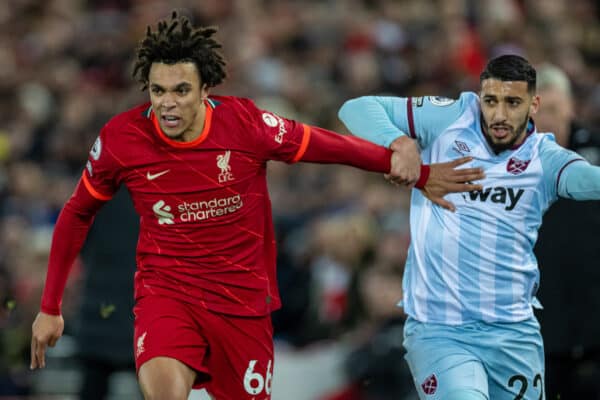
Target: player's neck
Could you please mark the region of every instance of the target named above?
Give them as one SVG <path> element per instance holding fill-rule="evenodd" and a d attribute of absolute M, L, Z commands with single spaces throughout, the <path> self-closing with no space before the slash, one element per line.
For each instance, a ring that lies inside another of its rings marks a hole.
<path fill-rule="evenodd" d="M 184 131 L 181 137 L 181 142 L 191 142 L 195 140 L 200 136 L 203 131 L 206 120 L 206 103 L 202 102 L 199 109 L 194 121 L 188 129 Z"/>

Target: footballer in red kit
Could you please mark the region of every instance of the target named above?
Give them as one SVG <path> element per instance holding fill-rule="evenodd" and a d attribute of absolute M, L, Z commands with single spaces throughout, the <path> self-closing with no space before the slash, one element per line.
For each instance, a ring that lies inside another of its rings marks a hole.
<path fill-rule="evenodd" d="M 217 50 L 220 46 L 212 37 L 214 29 L 192 27 L 187 19 L 174 13 L 170 22 L 160 21 L 155 32 L 150 27 L 140 45 L 134 75 L 150 93 L 150 102 L 117 115 L 105 125 L 91 150 L 79 184 L 61 212 L 55 227 L 40 312 L 32 326 L 31 369 L 44 368 L 46 348 L 55 344 L 62 334 L 64 323 L 61 314 L 62 296 L 70 269 L 82 246 L 97 210 L 123 185 L 127 187 L 140 218 L 135 285 L 135 329 L 133 346 L 140 387 L 146 399 L 187 399 L 192 387 L 206 387 L 210 394 L 219 400 L 270 400 L 273 369 L 273 345 L 270 313 L 280 307 L 275 268 L 275 238 L 266 180 L 266 161 L 335 163 L 344 164 L 375 172 L 388 173 L 398 182 L 414 184 L 420 176 L 423 186 L 426 182 L 415 144 L 406 141 L 394 152 L 366 141 L 297 122 L 258 108 L 251 100 L 226 96 L 209 96 L 208 90 L 223 81 L 225 64 Z M 451 176 L 455 163 L 440 169 L 431 165 L 432 182 Z M 453 183 L 477 179 L 478 172 L 470 169 L 471 175 L 464 173 Z M 472 185 L 459 186 L 452 191 L 473 190 Z"/>
<path fill-rule="evenodd" d="M 176 142 L 163 133 L 150 104 L 143 105 L 116 117 L 105 126 L 92 150 L 82 179 L 88 192 L 100 200 L 109 199 L 121 183 L 129 188 L 135 208 L 141 219 L 137 256 L 138 269 L 135 279 L 136 299 L 148 295 L 160 295 L 174 298 L 221 313 L 244 316 L 264 316 L 280 306 L 275 277 L 275 244 L 270 204 L 266 182 L 266 162 L 271 159 L 292 162 L 300 160 L 306 151 L 311 135 L 316 128 L 285 119 L 269 112 L 260 110 L 249 100 L 230 97 L 210 97 L 205 100 L 206 114 L 204 128 L 195 140 L 190 142 Z"/>

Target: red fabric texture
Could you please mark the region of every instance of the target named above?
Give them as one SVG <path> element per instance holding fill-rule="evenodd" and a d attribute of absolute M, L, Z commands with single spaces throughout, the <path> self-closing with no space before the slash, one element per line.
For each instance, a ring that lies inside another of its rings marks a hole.
<path fill-rule="evenodd" d="M 389 173 L 391 169 L 391 157 L 392 151 L 357 137 L 341 135 L 322 128 L 311 126 L 311 131 L 308 146 L 300 161 L 322 163 L 333 163 L 349 165 L 369 171 L 384 173 Z"/>
<path fill-rule="evenodd" d="M 262 400 L 270 399 L 273 369 L 273 332 L 270 316 L 252 317 L 242 317 L 219 314 L 171 298 L 159 296 L 146 296 L 138 301 L 134 308 L 135 319 L 134 328 L 134 352 L 137 372 L 145 362 L 156 357 L 164 356 L 176 359 L 199 372 L 193 386 L 195 389 L 206 388 L 215 399 L 247 399 L 254 398 Z"/>
<path fill-rule="evenodd" d="M 104 202 L 97 199 L 90 195 L 81 179 L 72 196 L 64 206 L 55 225 L 49 259 L 46 281 L 42 297 L 41 308 L 42 312 L 53 315 L 60 315 L 63 294 L 69 273 L 78 254 L 85 240 L 88 231 L 93 221 L 94 215 Z"/>
<path fill-rule="evenodd" d="M 136 258 L 135 293 L 136 299 L 149 295 L 162 295 L 227 315 L 264 316 L 281 306 L 277 284 L 275 238 L 266 179 L 266 164 L 270 159 L 292 163 L 298 160 L 323 163 L 341 163 L 377 172 L 390 172 L 391 151 L 361 139 L 305 125 L 258 108 L 248 99 L 214 95 L 204 105 L 210 107 L 201 140 L 185 143 L 171 141 L 152 121 L 151 104 L 144 104 L 116 116 L 105 125 L 91 151 L 83 178 L 73 196 L 65 206 L 56 224 L 41 310 L 53 314 L 60 313 L 61 298 L 72 263 L 79 252 L 97 210 L 123 184 L 127 186 L 140 220 L 140 231 Z"/>

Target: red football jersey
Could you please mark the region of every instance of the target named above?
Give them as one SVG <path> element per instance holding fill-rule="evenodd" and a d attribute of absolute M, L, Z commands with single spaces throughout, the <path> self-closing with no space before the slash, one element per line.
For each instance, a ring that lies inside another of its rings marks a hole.
<path fill-rule="evenodd" d="M 204 129 L 196 140 L 186 143 L 173 141 L 162 132 L 149 103 L 116 116 L 104 127 L 92 149 L 83 177 L 84 185 L 95 198 L 108 200 L 121 184 L 126 184 L 140 218 L 140 231 L 137 249 L 137 270 L 135 278 L 136 299 L 151 293 L 172 297 L 222 313 L 249 316 L 265 315 L 280 307 L 275 268 L 275 242 L 270 203 L 266 181 L 266 161 L 271 160 L 294 162 L 300 159 L 308 144 L 310 127 L 259 109 L 249 99 L 214 96 L 205 102 L 207 109 Z"/>

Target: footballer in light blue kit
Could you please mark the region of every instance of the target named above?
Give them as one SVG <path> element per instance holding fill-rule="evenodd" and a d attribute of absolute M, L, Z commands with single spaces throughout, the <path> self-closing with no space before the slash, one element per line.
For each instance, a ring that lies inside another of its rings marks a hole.
<path fill-rule="evenodd" d="M 408 316 L 404 334 L 406 355 L 420 399 L 459 400 L 533 400 L 544 399 L 544 357 L 542 337 L 531 307 L 538 306 L 535 296 L 539 283 L 539 270 L 533 251 L 543 214 L 559 196 L 576 200 L 600 199 L 600 168 L 591 165 L 577 154 L 558 145 L 551 133 L 537 133 L 532 117 L 540 105 L 540 99 L 535 93 L 536 71 L 522 56 L 506 55 L 491 60 L 481 75 L 480 94 L 465 92 L 456 100 L 437 97 L 400 98 L 367 96 L 347 101 L 340 110 L 339 117 L 353 134 L 387 147 L 400 136 L 407 135 L 417 140 L 424 164 L 445 162 L 464 156 L 473 157 L 468 167 L 481 167 L 485 173 L 482 190 L 445 196 L 456 206 L 454 213 L 430 202 L 420 191 L 413 190 L 410 209 L 411 243 L 403 281 L 403 307 Z"/>

